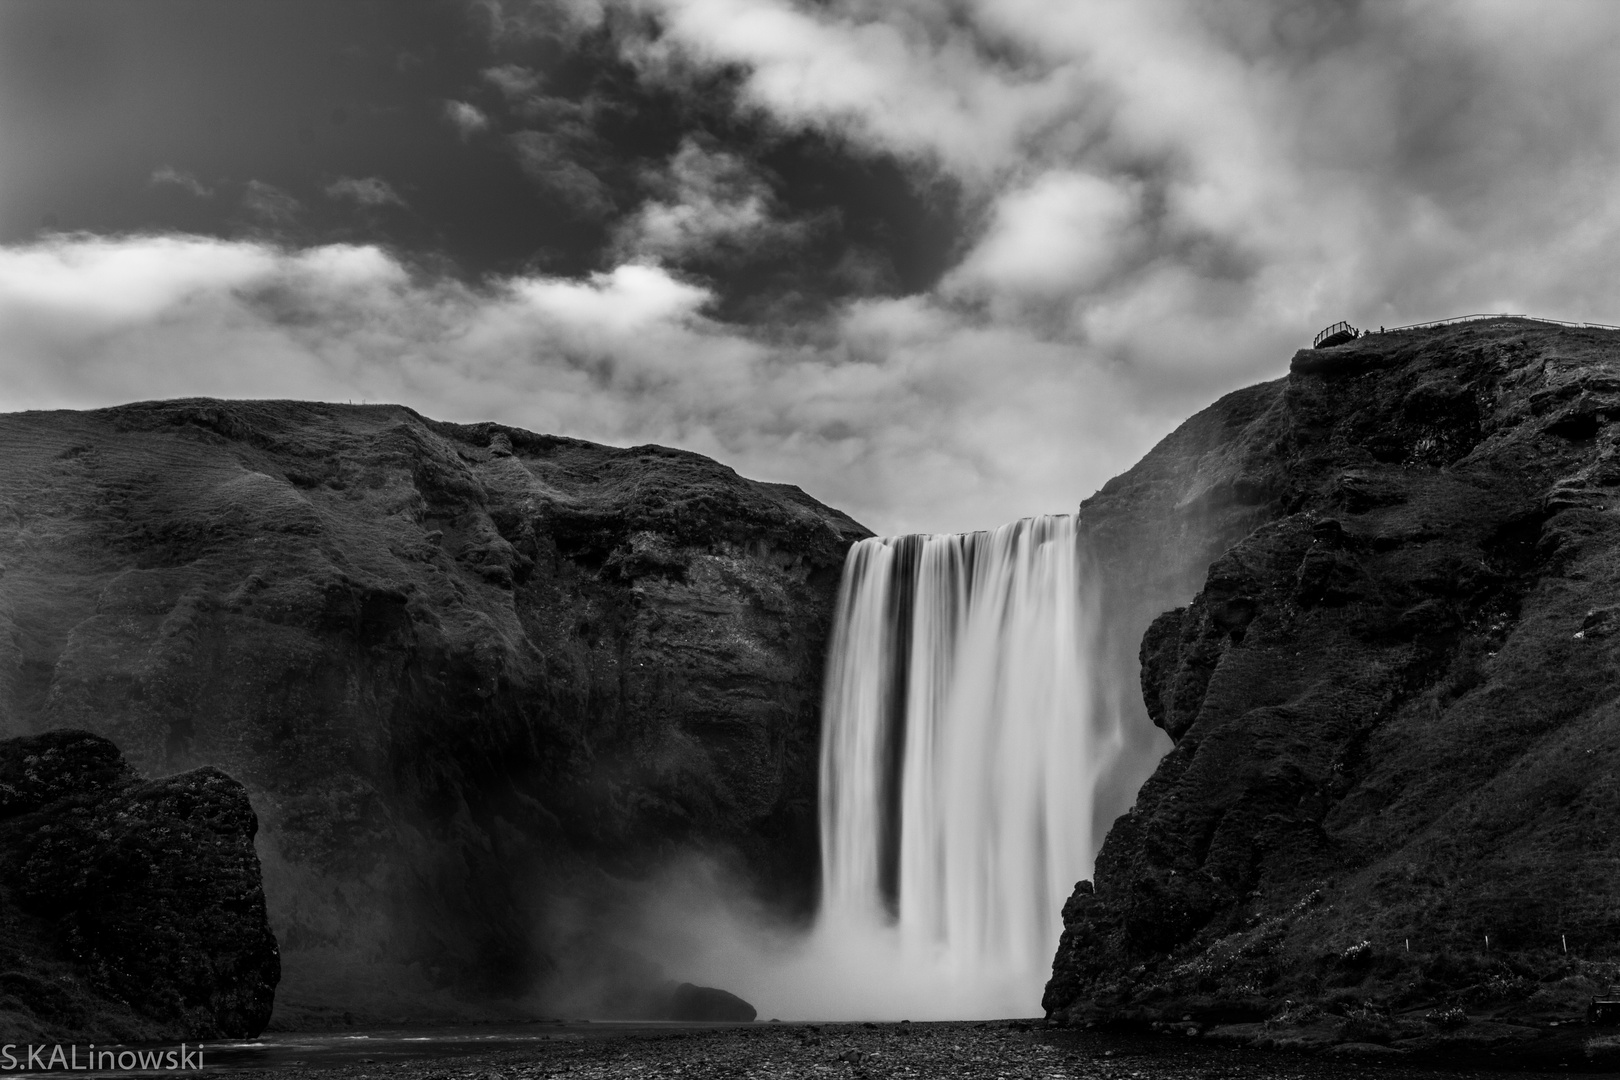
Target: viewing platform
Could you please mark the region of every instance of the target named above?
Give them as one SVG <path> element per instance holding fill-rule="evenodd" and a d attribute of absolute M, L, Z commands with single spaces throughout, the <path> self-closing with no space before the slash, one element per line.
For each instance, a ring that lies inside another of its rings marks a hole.
<path fill-rule="evenodd" d="M 1345 321 L 1335 323 L 1318 333 L 1313 341 L 1313 348 L 1326 348 L 1345 343 L 1360 336 L 1360 331 Z"/>

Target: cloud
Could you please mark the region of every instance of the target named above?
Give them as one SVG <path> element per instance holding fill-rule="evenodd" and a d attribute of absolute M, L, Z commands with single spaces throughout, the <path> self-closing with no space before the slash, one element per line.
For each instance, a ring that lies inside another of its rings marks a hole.
<path fill-rule="evenodd" d="M 509 102 L 521 102 L 536 94 L 542 82 L 540 75 L 533 70 L 517 64 L 507 64 L 485 69 L 482 74 L 484 78 L 498 89 Z"/>
<path fill-rule="evenodd" d="M 532 275 L 507 277 L 479 286 L 415 275 L 380 248 L 338 245 L 294 250 L 265 243 L 184 237 L 80 237 L 0 249 L 0 330 L 6 373 L 0 409 L 87 407 L 165 396 L 281 397 L 402 402 L 435 417 L 463 421 L 488 419 L 622 445 L 656 441 L 708 453 L 753 477 L 794 483 L 876 527 L 888 529 L 989 526 L 1009 516 L 1072 507 L 1075 461 L 1099 435 L 1138 446 L 1143 432 L 1110 405 L 1116 396 L 1101 368 L 1074 371 L 1071 353 L 1004 328 L 976 328 L 925 300 L 871 301 L 853 306 L 827 325 L 818 344 L 786 343 L 716 322 L 705 314 L 716 294 L 657 266 L 628 264 L 580 279 Z M 1031 428 L 1053 433 L 1041 446 L 1026 437 Z M 1126 462 L 1104 458 L 1099 474 Z"/>
<path fill-rule="evenodd" d="M 342 176 L 324 189 L 328 198 L 351 201 L 361 206 L 374 208 L 389 205 L 405 207 L 405 202 L 387 182 L 377 177 L 357 178 Z"/>
<path fill-rule="evenodd" d="M 472 104 L 457 100 L 447 100 L 443 106 L 444 117 L 457 129 L 463 140 L 490 128 L 490 121 L 486 114 Z"/>
<path fill-rule="evenodd" d="M 984 322 L 1075 348 L 1075 364 L 1103 362 L 1126 374 L 1134 402 L 1188 405 L 1280 369 L 1292 344 L 1339 317 L 1387 325 L 1501 305 L 1575 317 L 1620 320 L 1611 298 L 1620 262 L 1620 190 L 1609 180 L 1620 166 L 1620 9 L 1605 3 L 1564 3 L 1544 20 L 1516 4 L 1345 5 L 1272 2 L 1217 7 L 1183 0 L 997 0 L 792 3 L 788 0 L 624 0 L 656 29 L 624 40 L 623 51 L 650 78 L 675 87 L 722 70 L 737 71 L 742 105 L 787 132 L 816 132 L 860 153 L 892 155 L 908 163 L 920 185 L 942 173 L 963 185 L 971 225 L 933 298 L 946 306 L 968 305 Z"/>
<path fill-rule="evenodd" d="M 984 48 L 1012 41 L 986 42 L 971 16 L 979 5 L 909 2 L 881 5 L 842 1 L 812 6 L 780 0 L 649 0 L 629 6 L 657 17 L 663 33 L 632 44 L 628 53 L 652 77 L 676 77 L 695 69 L 742 66 L 744 100 L 788 124 L 822 126 L 856 140 L 940 160 L 955 171 L 976 176 L 1006 160 L 1024 138 L 1045 129 L 1074 105 L 1072 74 L 1059 65 L 1033 62 L 1016 68 L 994 60 Z"/>
<path fill-rule="evenodd" d="M 302 204 L 289 193 L 273 185 L 254 179 L 246 184 L 242 198 L 242 204 L 249 214 L 268 226 L 284 226 L 293 223 L 302 211 Z"/>
<path fill-rule="evenodd" d="M 485 69 L 482 73 L 484 79 L 498 90 L 511 114 L 530 125 L 581 143 L 591 142 L 596 139 L 594 127 L 604 104 L 599 92 L 590 90 L 577 99 L 559 95 L 550 95 L 540 92 L 545 80 L 540 73 L 521 65 L 509 64 Z"/>
<path fill-rule="evenodd" d="M 498 44 L 513 40 L 540 39 L 569 39 L 599 26 L 605 17 L 609 0 L 497 0 L 473 0 L 471 6 L 483 15 L 492 43 Z"/>
<path fill-rule="evenodd" d="M 168 166 L 163 166 L 154 170 L 149 179 L 149 184 L 156 185 L 162 184 L 177 186 L 199 198 L 208 198 L 214 194 L 213 189 L 206 187 L 191 173 Z"/>
<path fill-rule="evenodd" d="M 615 152 L 592 102 L 546 97 L 530 75 L 559 39 L 538 14 L 535 53 L 524 53 L 526 5 L 492 4 L 505 29 L 484 77 L 528 127 L 507 144 L 533 184 L 611 236 L 596 275 L 502 277 L 476 285 L 406 273 L 395 259 L 370 248 L 282 248 L 179 237 L 67 238 L 0 250 L 0 354 L 7 405 L 69 406 L 165 393 L 393 399 L 454 420 L 489 419 L 619 443 L 659 441 L 715 455 L 748 475 L 796 483 L 881 530 L 971 528 L 1074 505 L 1190 413 L 1228 389 L 1283 373 L 1292 351 L 1337 318 L 1385 326 L 1491 308 L 1620 323 L 1620 109 L 1620 9 L 1612 5 L 1195 3 L 1185 0 L 967 0 L 944 5 L 925 0 L 623 0 L 579 9 L 598 30 L 590 49 L 615 49 L 664 100 L 677 129 Z M 826 159 L 899 163 L 918 200 L 937 181 L 962 194 L 941 275 L 905 297 L 870 292 L 815 308 L 760 305 L 746 327 L 720 320 L 748 274 L 687 277 L 705 261 L 797 240 L 805 210 L 764 163 L 779 146 L 814 146 Z M 650 144 L 665 158 L 644 177 L 640 203 L 603 180 L 636 174 Z M 461 131 L 485 130 L 489 118 L 468 104 Z M 711 111 L 734 99 L 735 131 Z"/>
<path fill-rule="evenodd" d="M 1138 186 L 1126 179 L 1107 179 L 1083 172 L 1056 170 L 1039 175 L 1027 185 L 1008 189 L 993 203 L 990 228 L 952 272 L 947 290 L 1016 298 L 1073 300 L 1109 282 L 1129 257 L 1135 239 L 1131 234 L 1141 210 Z"/>
<path fill-rule="evenodd" d="M 617 247 L 627 257 L 645 256 L 678 263 L 691 258 L 763 246 L 790 238 L 798 229 L 778 219 L 773 193 L 758 172 L 741 157 L 717 149 L 707 149 L 689 136 L 652 182 L 662 195 L 643 203 L 620 227 Z"/>
<path fill-rule="evenodd" d="M 511 134 L 508 141 L 525 176 L 538 188 L 566 205 L 577 215 L 587 218 L 604 217 L 614 209 L 615 203 L 605 183 L 589 168 L 576 159 L 580 154 L 576 140 L 555 133 L 526 130 Z"/>

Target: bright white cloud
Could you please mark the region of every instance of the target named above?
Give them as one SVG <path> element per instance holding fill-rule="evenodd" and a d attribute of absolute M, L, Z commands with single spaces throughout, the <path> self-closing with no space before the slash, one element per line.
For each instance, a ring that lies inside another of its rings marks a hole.
<path fill-rule="evenodd" d="M 1099 367 L 1076 365 L 1071 349 L 1038 342 L 1012 329 L 975 327 L 926 300 L 870 301 L 849 308 L 818 347 L 773 344 L 707 319 L 712 293 L 653 265 L 629 264 L 580 280 L 533 276 L 509 278 L 482 289 L 416 278 L 376 247 L 333 246 L 291 251 L 260 243 L 165 237 L 111 239 L 62 237 L 0 252 L 0 409 L 92 407 L 136 399 L 197 395 L 398 401 L 445 420 L 500 422 L 619 444 L 661 442 L 715 455 L 748 476 L 794 483 L 881 529 L 987 526 L 1027 512 L 1063 510 L 1074 503 L 1076 461 L 1090 458 L 1099 477 L 1129 463 L 1086 448 L 1099 434 L 1133 447 L 1144 437 L 1139 422 L 1110 408 L 1115 391 Z M 1030 445 L 1030 429 L 1053 431 L 1043 448 Z"/>
<path fill-rule="evenodd" d="M 979 176 L 1008 159 L 1021 139 L 1054 121 L 1074 98 L 1070 74 L 1062 69 L 1013 70 L 985 61 L 974 37 L 953 18 L 957 5 L 899 3 L 885 6 L 839 2 L 811 7 L 784 0 L 641 0 L 630 5 L 657 15 L 667 29 L 663 36 L 636 49 L 634 55 L 651 77 L 686 70 L 685 64 L 744 65 L 749 71 L 744 90 L 751 102 L 788 123 L 823 126 L 902 152 L 936 156 L 961 173 Z"/>
<path fill-rule="evenodd" d="M 991 228 L 954 271 L 947 288 L 1028 296 L 1039 299 L 1074 298 L 1106 282 L 1137 241 L 1131 230 L 1140 208 L 1136 184 L 1116 182 L 1081 172 L 1055 171 L 1039 175 L 1031 185 L 1004 193 L 993 206 Z"/>

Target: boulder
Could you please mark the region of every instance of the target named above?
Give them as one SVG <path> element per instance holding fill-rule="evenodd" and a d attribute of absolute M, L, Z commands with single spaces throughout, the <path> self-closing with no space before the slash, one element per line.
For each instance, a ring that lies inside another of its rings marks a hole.
<path fill-rule="evenodd" d="M 730 992 L 718 988 L 697 986 L 690 983 L 681 983 L 672 994 L 668 1019 L 679 1021 L 710 1022 L 753 1022 L 757 1015 L 756 1008 Z"/>
<path fill-rule="evenodd" d="M 277 942 L 269 928 L 254 841 L 258 823 L 243 786 L 213 767 L 149 781 L 136 776 L 110 741 L 83 731 L 64 730 L 0 741 L 0 984 L 0 1034 L 8 1041 L 111 1039 L 129 1040 L 239 1038 L 257 1035 L 269 1021 L 280 970 Z"/>

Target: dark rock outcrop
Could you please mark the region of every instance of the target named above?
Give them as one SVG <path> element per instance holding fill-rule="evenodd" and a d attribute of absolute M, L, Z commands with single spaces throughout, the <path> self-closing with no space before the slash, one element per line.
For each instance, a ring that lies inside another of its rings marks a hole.
<path fill-rule="evenodd" d="M 277 945 L 269 927 L 253 840 L 258 824 L 243 787 L 217 769 L 205 768 L 156 780 L 140 780 L 109 741 L 87 732 L 63 730 L 0 742 L 0 1035 L 8 1042 L 102 1039 L 139 1040 L 244 1037 L 259 1034 L 270 1019 L 280 968 Z"/>
<path fill-rule="evenodd" d="M 700 455 L 651 446 L 619 449 L 487 424 L 444 425 L 401 407 L 195 400 L 0 417 L 0 734 L 73 726 L 109 736 L 148 774 L 215 764 L 246 784 L 263 825 L 259 840 L 271 917 L 286 963 L 277 1022 L 475 1014 L 489 1001 L 526 994 L 602 950 L 601 924 L 624 899 L 620 885 L 681 852 L 702 851 L 732 866 L 777 905 L 806 912 L 816 889 L 815 789 L 821 667 L 844 551 L 867 531 L 790 486 L 751 481 Z"/>
<path fill-rule="evenodd" d="M 1154 470 L 1189 430 L 1221 428 L 1208 453 L 1254 497 L 1247 534 L 1213 560 L 1197 598 L 1155 620 L 1140 640 L 1141 686 L 1150 716 L 1175 744 L 1106 838 L 1091 882 L 1081 882 L 1069 902 L 1044 1006 L 1056 1021 L 1170 1021 L 1257 1041 L 1334 1041 L 1417 1049 L 1449 1039 L 1499 1046 L 1535 1037 L 1537 1024 L 1581 1016 L 1588 994 L 1620 964 L 1619 715 L 1620 477 L 1620 334 L 1512 319 L 1362 338 L 1337 348 L 1299 353 L 1287 378 L 1243 392 L 1244 421 L 1229 425 L 1233 397 L 1197 417 L 1105 493 Z"/>
<path fill-rule="evenodd" d="M 671 997 L 668 1019 L 679 1021 L 700 1022 L 752 1022 L 757 1016 L 757 1010 L 746 1001 L 723 989 L 697 986 L 690 983 L 683 983 L 676 987 Z"/>

